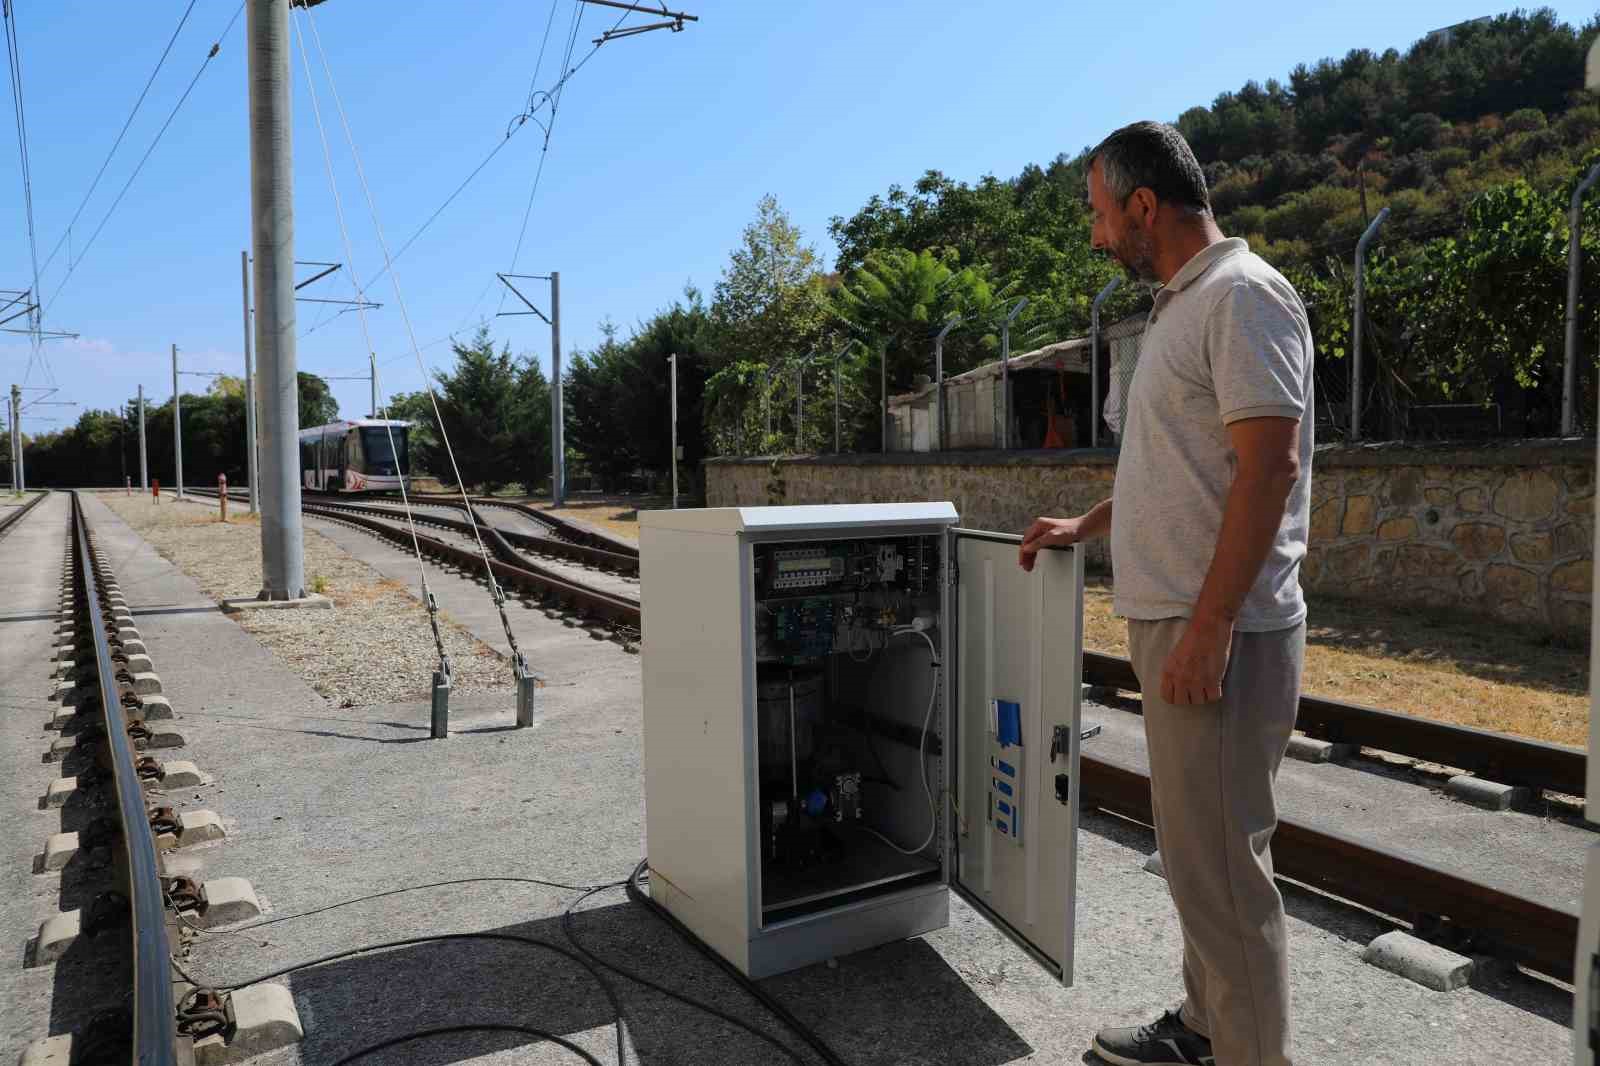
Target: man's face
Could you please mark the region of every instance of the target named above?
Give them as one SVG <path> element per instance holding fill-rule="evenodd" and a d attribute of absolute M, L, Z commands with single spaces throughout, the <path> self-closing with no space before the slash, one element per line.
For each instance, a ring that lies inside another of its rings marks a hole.
<path fill-rule="evenodd" d="M 1091 244 L 1094 249 L 1108 251 L 1135 280 L 1153 283 L 1159 280 L 1156 274 L 1154 240 L 1148 223 L 1145 199 L 1137 191 L 1124 203 L 1118 201 L 1104 183 L 1100 160 L 1096 159 L 1091 168 L 1088 180 L 1089 200 L 1092 216 Z"/>

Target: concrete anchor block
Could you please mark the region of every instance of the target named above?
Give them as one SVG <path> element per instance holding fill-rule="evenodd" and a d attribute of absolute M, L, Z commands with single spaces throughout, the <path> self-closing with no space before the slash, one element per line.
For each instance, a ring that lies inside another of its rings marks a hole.
<path fill-rule="evenodd" d="M 47 728 L 57 730 L 63 730 L 75 722 L 78 716 L 76 710 L 69 708 L 64 708 L 57 711 L 47 724 Z"/>
<path fill-rule="evenodd" d="M 50 698 L 57 701 L 64 701 L 68 694 L 72 693 L 76 689 L 77 685 L 75 681 L 71 680 L 60 680 Z"/>
<path fill-rule="evenodd" d="M 77 668 L 75 659 L 58 659 L 56 669 L 53 676 L 60 680 L 68 680 L 73 678 Z"/>
<path fill-rule="evenodd" d="M 148 651 L 144 642 L 140 639 L 128 639 L 124 640 L 120 640 L 123 652 L 127 655 L 147 655 Z"/>
<path fill-rule="evenodd" d="M 136 641 L 141 639 L 139 631 L 136 626 L 119 626 L 116 631 L 117 638 L 125 644 L 132 639 Z"/>
<path fill-rule="evenodd" d="M 76 776 L 58 778 L 51 782 L 43 799 L 43 804 L 46 809 L 63 807 L 78 791 L 78 780 Z"/>
<path fill-rule="evenodd" d="M 44 758 L 44 762 L 54 762 L 63 760 L 76 749 L 77 741 L 75 737 L 59 737 L 52 741 L 49 749 Z"/>
<path fill-rule="evenodd" d="M 1316 763 L 1339 762 L 1353 757 L 1358 751 L 1358 746 L 1353 744 L 1337 743 L 1300 735 L 1291 735 L 1286 753 L 1288 757 L 1307 762 Z"/>
<path fill-rule="evenodd" d="M 200 892 L 203 905 L 200 917 L 200 924 L 208 926 L 231 923 L 257 917 L 261 912 L 261 907 L 252 885 L 247 879 L 236 877 L 223 877 L 206 881 L 201 886 Z"/>
<path fill-rule="evenodd" d="M 192 761 L 171 761 L 163 764 L 160 784 L 165 789 L 191 787 L 208 783 L 210 779 L 203 775 Z"/>
<path fill-rule="evenodd" d="M 153 663 L 147 653 L 127 653 L 127 668 L 131 674 L 148 673 L 153 673 Z"/>
<path fill-rule="evenodd" d="M 23 1051 L 18 1061 L 18 1066 L 71 1066 L 73 1059 L 74 1034 L 68 1033 L 33 1040 Z"/>
<path fill-rule="evenodd" d="M 149 695 L 140 697 L 141 716 L 147 721 L 162 720 L 169 720 L 173 718 L 172 708 L 169 700 L 161 695 Z"/>
<path fill-rule="evenodd" d="M 68 639 L 57 645 L 54 652 L 54 656 L 58 661 L 74 659 L 76 654 L 76 644 L 68 634 Z"/>
<path fill-rule="evenodd" d="M 184 737 L 178 733 L 168 731 L 164 732 L 152 730 L 150 736 L 141 745 L 137 745 L 139 751 L 181 747 L 185 746 Z"/>
<path fill-rule="evenodd" d="M 1457 775 L 1446 781 L 1446 792 L 1455 799 L 1491 811 L 1505 811 L 1515 804 L 1526 802 L 1532 795 L 1529 788 L 1507 785 L 1468 775 Z"/>
<path fill-rule="evenodd" d="M 214 1033 L 194 1042 L 195 1066 L 223 1066 L 296 1043 L 303 1039 L 303 1029 L 290 992 L 283 985 L 264 983 L 236 990 L 229 996 L 229 1009 L 234 1023 L 224 1039 L 224 1033 Z"/>
<path fill-rule="evenodd" d="M 1362 953 L 1363 961 L 1406 978 L 1433 990 L 1443 992 L 1453 991 L 1467 985 L 1472 977 L 1474 964 L 1472 959 L 1400 931 L 1391 931 L 1373 940 Z"/>
<path fill-rule="evenodd" d="M 51 835 L 48 839 L 42 858 L 42 871 L 55 871 L 63 869 L 80 850 L 80 836 L 78 832 L 65 832 Z"/>
<path fill-rule="evenodd" d="M 51 965 L 64 955 L 82 934 L 82 910 L 73 910 L 48 918 L 40 927 L 33 954 L 33 966 Z"/>
<path fill-rule="evenodd" d="M 162 684 L 158 674 L 148 672 L 131 673 L 133 691 L 140 696 L 158 694 L 162 693 Z"/>
<path fill-rule="evenodd" d="M 226 835 L 221 819 L 216 813 L 208 810 L 182 811 L 179 816 L 180 827 L 178 837 L 178 846 L 186 846 L 216 840 L 223 839 Z M 250 899 L 255 900 L 252 892 Z"/>
<path fill-rule="evenodd" d="M 1165 879 L 1165 875 L 1164 864 L 1160 852 L 1157 851 L 1150 854 L 1142 867 L 1145 871 Z"/>
<path fill-rule="evenodd" d="M 112 619 L 122 625 L 131 624 L 133 620 L 132 611 L 125 606 L 111 608 Z"/>

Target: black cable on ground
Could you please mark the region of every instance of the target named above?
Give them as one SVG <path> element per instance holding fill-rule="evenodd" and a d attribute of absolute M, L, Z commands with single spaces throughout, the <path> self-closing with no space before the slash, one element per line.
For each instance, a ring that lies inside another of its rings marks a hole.
<path fill-rule="evenodd" d="M 289 974 L 362 954 L 421 944 L 455 940 L 501 941 L 526 945 L 560 954 L 584 967 L 602 988 L 614 1011 L 619 1066 L 626 1063 L 626 1030 L 625 1013 L 614 986 L 590 961 L 576 952 L 551 943 L 520 935 L 494 932 L 438 934 L 402 939 L 350 949 L 292 965 L 247 980 L 225 983 L 206 983 L 189 975 L 172 959 L 172 967 L 183 979 L 194 985 L 221 991 L 232 991 Z M 357 1058 L 376 1050 L 385 1044 L 363 1049 L 355 1053 Z M 577 1048 L 591 1062 L 595 1061 Z"/>
<path fill-rule="evenodd" d="M 642 858 L 624 885 L 629 900 L 647 907 L 698 951 L 724 970 L 734 982 L 756 999 L 789 1028 L 802 1038 L 830 1066 L 847 1066 L 843 1059 L 819 1036 L 794 1015 L 777 999 L 698 938 L 663 906 L 641 891 L 639 877 L 647 868 L 648 860 Z M 614 966 L 603 964 L 620 973 Z"/>
<path fill-rule="evenodd" d="M 576 949 L 595 964 L 650 989 L 715 1017 L 760 1039 L 781 1051 L 799 1066 L 805 1066 L 804 1061 L 794 1050 L 772 1036 L 740 1018 L 713 1006 L 668 988 L 637 973 L 601 958 L 584 946 L 577 936 L 573 926 L 573 912 L 579 904 L 602 889 L 595 889 L 574 900 L 562 914 L 563 932 Z M 634 871 L 635 876 L 644 865 L 642 861 Z M 802 1030 L 801 1035 L 809 1042 L 811 1038 Z M 630 885 L 631 880 L 621 883 L 617 887 Z M 739 979 L 749 980 L 739 973 Z"/>
<path fill-rule="evenodd" d="M 394 1038 L 362 1049 L 336 1061 L 332 1066 L 344 1066 L 381 1050 L 422 1039 L 447 1034 L 482 1031 L 512 1032 L 539 1037 L 570 1050 L 594 1066 L 604 1066 L 601 1062 L 584 1049 L 558 1035 L 534 1028 L 511 1024 L 466 1024 L 419 1031 Z"/>

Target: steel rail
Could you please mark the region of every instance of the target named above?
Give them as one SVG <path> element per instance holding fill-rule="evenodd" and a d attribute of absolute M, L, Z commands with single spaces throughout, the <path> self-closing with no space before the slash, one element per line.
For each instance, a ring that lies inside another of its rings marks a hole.
<path fill-rule="evenodd" d="M 79 589 L 92 634 L 98 678 L 98 694 L 112 774 L 112 794 L 116 800 L 122 840 L 127 853 L 125 895 L 129 902 L 133 954 L 132 1035 L 133 1061 L 142 1066 L 174 1066 L 178 1061 L 176 1015 L 170 967 L 171 953 L 167 931 L 162 870 L 122 710 L 90 540 L 78 493 L 72 492 L 72 532 L 79 575 Z"/>
<path fill-rule="evenodd" d="M 14 509 L 12 513 L 0 520 L 0 537 L 18 523 L 48 495 L 48 490 L 34 494 L 34 498 Z"/>
<path fill-rule="evenodd" d="M 1500 783 L 1546 789 L 1578 797 L 1586 793 L 1586 750 L 1486 730 L 1440 722 L 1411 715 L 1310 695 L 1301 695 L 1296 726 L 1308 735 L 1326 741 L 1364 746 L 1473 772 Z M 1087 684 L 1138 692 L 1140 686 L 1128 659 L 1085 650 L 1083 677 Z"/>
<path fill-rule="evenodd" d="M 1491 954 L 1564 981 L 1571 981 L 1578 933 L 1579 914 L 1570 908 L 1550 906 L 1473 880 L 1457 871 L 1425 863 L 1348 835 L 1282 818 L 1272 840 L 1273 865 L 1277 875 L 1425 929 L 1443 928 L 1469 942 L 1461 946 Z M 1085 803 L 1146 824 L 1153 824 L 1149 777 L 1139 770 L 1113 761 L 1085 756 L 1080 758 L 1081 791 Z"/>
<path fill-rule="evenodd" d="M 604 551 L 633 556 L 639 555 L 637 547 L 619 538 L 588 528 L 569 519 L 542 511 L 522 503 L 484 496 L 472 496 L 469 501 L 476 506 L 491 506 L 512 510 L 548 527 L 567 540 Z M 460 495 L 411 493 L 409 498 L 415 502 L 459 506 Z M 395 493 L 385 491 L 372 494 L 398 498 Z"/>
<path fill-rule="evenodd" d="M 516 565 L 492 558 L 488 565 L 503 585 L 543 597 L 551 597 L 588 616 L 636 630 L 640 627 L 640 601 L 582 585 L 550 572 L 538 570 L 525 560 Z M 391 523 L 394 519 L 379 519 L 322 504 L 304 503 L 302 508 L 307 514 L 356 526 L 375 533 L 409 550 L 412 545 L 412 534 L 407 530 Z M 424 552 L 469 571 L 478 570 L 485 560 L 475 551 L 461 548 L 418 533 L 415 539 Z"/>

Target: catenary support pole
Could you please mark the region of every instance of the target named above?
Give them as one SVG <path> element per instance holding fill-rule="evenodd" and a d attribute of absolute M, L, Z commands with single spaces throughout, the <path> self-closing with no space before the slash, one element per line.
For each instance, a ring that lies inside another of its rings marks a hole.
<path fill-rule="evenodd" d="M 953 316 L 944 325 L 936 335 L 934 357 L 937 427 L 933 444 L 934 449 L 943 452 L 947 448 L 946 411 L 946 393 L 944 379 L 943 348 L 946 335 L 961 322 L 960 316 Z"/>
<path fill-rule="evenodd" d="M 1582 202 L 1584 195 L 1600 178 L 1600 163 L 1596 163 L 1576 187 L 1571 197 L 1569 209 L 1569 234 L 1563 382 L 1562 395 L 1561 435 L 1567 438 L 1576 434 L 1576 401 L 1577 389 L 1576 372 L 1579 337 L 1578 321 L 1582 255 L 1581 250 Z"/>
<path fill-rule="evenodd" d="M 1100 313 L 1102 305 L 1119 286 L 1122 280 L 1122 275 L 1116 275 L 1102 288 L 1093 300 L 1091 308 L 1090 352 L 1091 382 L 1090 422 L 1091 428 L 1090 447 L 1099 447 L 1099 429 L 1102 418 L 1102 406 L 1100 398 L 1099 346 L 1100 342 Z"/>
<path fill-rule="evenodd" d="M 246 443 L 249 507 L 251 514 L 258 514 L 258 487 L 255 377 L 252 353 L 249 262 L 249 252 L 241 249 L 241 271 L 243 310 L 244 354 L 245 371 L 244 398 L 246 429 Z"/>
<path fill-rule="evenodd" d="M 269 600 L 298 599 L 305 595 L 298 447 L 298 401 L 293 264 L 293 202 L 288 27 L 289 0 L 246 0 L 247 16 L 252 229 L 256 350 L 259 360 L 261 519 L 263 583 L 259 598 Z"/>
<path fill-rule="evenodd" d="M 669 383 L 670 399 L 672 490 L 672 508 L 677 510 L 679 497 L 678 445 L 677 418 L 678 420 L 677 371 L 678 355 L 674 353 L 669 356 Z"/>
<path fill-rule="evenodd" d="M 1001 444 L 1002 450 L 1009 450 L 1011 446 L 1011 413 L 1012 407 L 1009 377 L 1010 329 L 1013 322 L 1029 302 L 1027 297 L 1019 297 L 1016 303 L 1003 320 L 1001 330 L 1001 353 L 1002 421 Z"/>
<path fill-rule="evenodd" d="M 1362 357 L 1365 314 L 1364 303 L 1364 261 L 1367 248 L 1379 228 L 1389 215 L 1391 209 L 1385 206 L 1373 219 L 1358 241 L 1354 261 L 1354 304 L 1352 322 L 1352 335 L 1350 381 L 1350 414 L 1351 420 L 1350 441 L 1355 442 L 1361 440 L 1362 374 Z"/>
<path fill-rule="evenodd" d="M 566 492 L 564 442 L 564 412 L 562 378 L 560 324 L 560 292 L 559 271 L 552 271 L 550 276 L 551 290 L 551 353 L 552 451 L 552 506 L 559 507 L 564 505 Z"/>
<path fill-rule="evenodd" d="M 145 424 L 145 406 L 142 383 L 138 387 L 138 424 L 141 494 L 149 491 L 148 469 Z"/>
<path fill-rule="evenodd" d="M 181 401 L 180 396 L 176 344 L 171 344 L 171 353 L 173 388 L 173 419 L 175 458 L 175 476 L 174 483 L 177 500 L 183 499 L 182 441 L 181 428 Z"/>
<path fill-rule="evenodd" d="M 20 456 L 21 458 L 21 447 L 19 423 L 20 397 L 20 388 L 13 383 L 9 395 L 9 406 L 8 415 L 12 486 L 13 493 L 19 496 L 22 492 Z"/>

